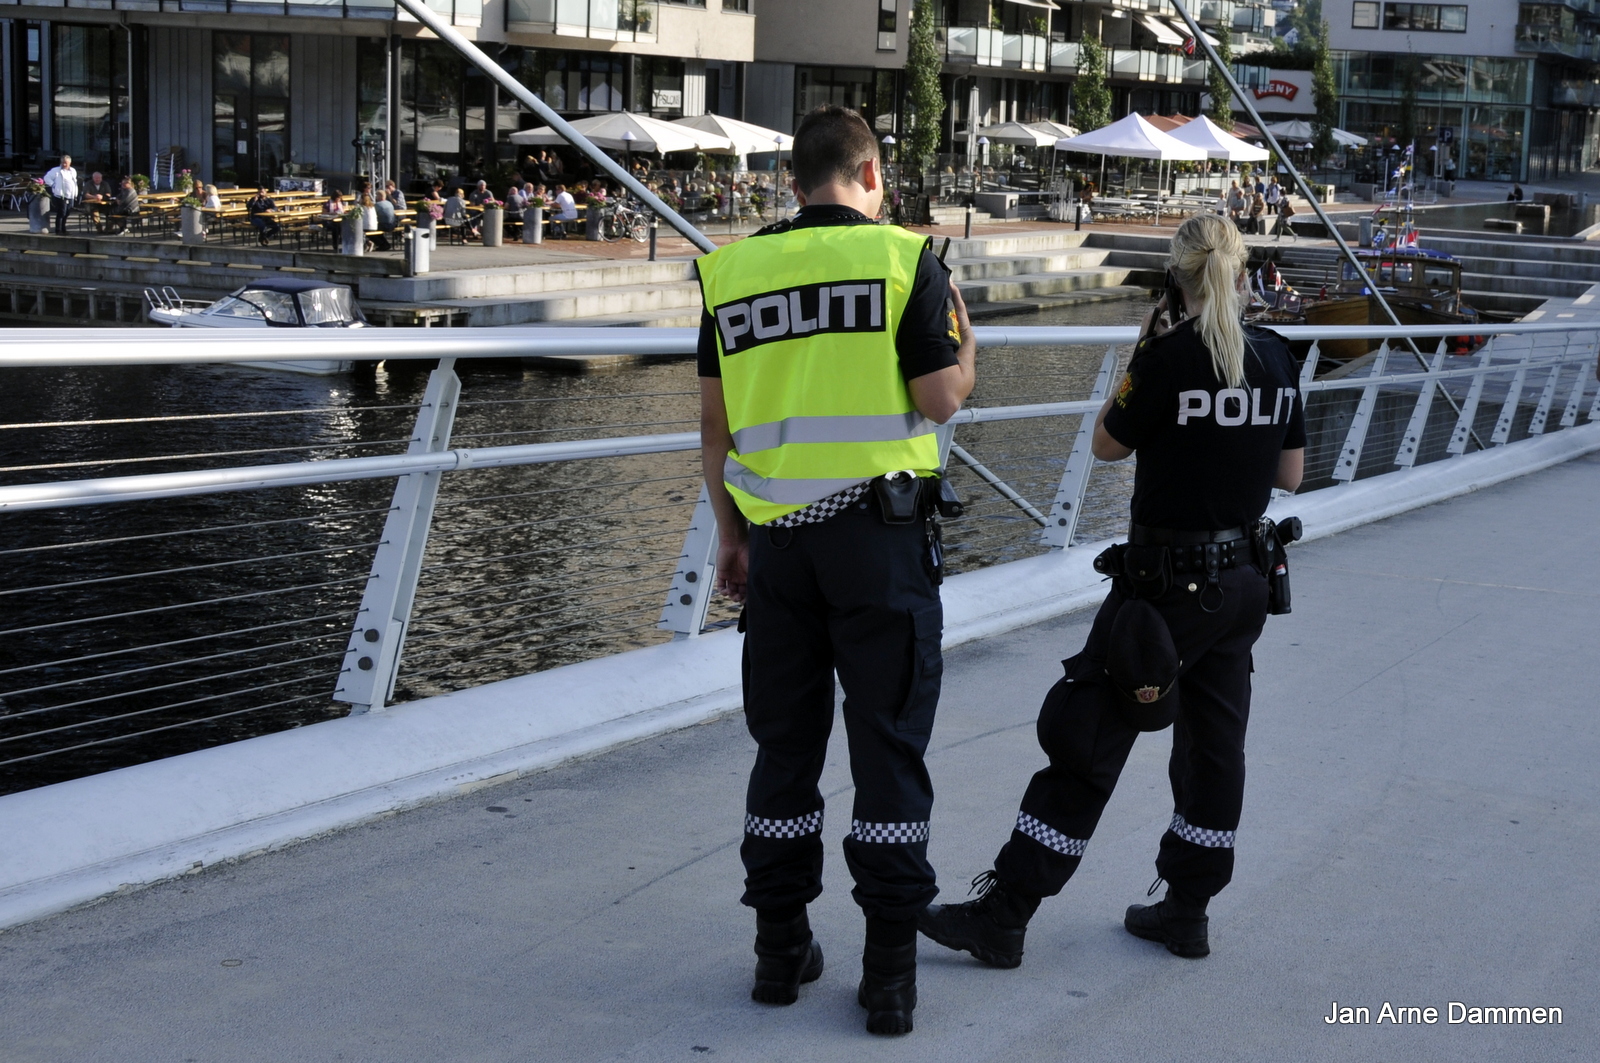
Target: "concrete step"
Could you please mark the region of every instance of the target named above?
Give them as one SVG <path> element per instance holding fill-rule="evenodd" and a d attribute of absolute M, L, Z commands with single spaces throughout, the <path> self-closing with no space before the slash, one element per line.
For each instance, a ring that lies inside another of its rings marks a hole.
<path fill-rule="evenodd" d="M 1011 301 L 1088 289 L 1121 286 L 1128 283 L 1128 270 L 1102 267 L 1092 267 L 1037 274 L 1024 274 L 1002 279 L 973 282 L 957 282 L 964 300 L 972 304 Z"/>
<path fill-rule="evenodd" d="M 681 257 L 656 261 L 589 259 L 507 269 L 495 268 L 449 271 L 413 277 L 362 277 L 358 295 L 364 299 L 410 303 L 465 299 L 487 299 L 626 286 L 679 283 L 694 280 L 692 261 Z"/>
<path fill-rule="evenodd" d="M 1032 229 L 1015 233 L 989 234 L 953 240 L 947 259 L 967 259 L 1049 253 L 1083 247 L 1091 234 L 1086 231 L 1075 231 L 1069 226 L 1052 226 L 1045 229 Z M 942 241 L 936 239 L 935 248 L 942 246 Z"/>
<path fill-rule="evenodd" d="M 611 319 L 633 315 L 685 316 L 697 322 L 701 297 L 698 283 L 681 281 L 668 284 L 616 285 L 588 290 L 565 290 L 520 297 L 430 300 L 419 305 L 429 308 L 448 308 L 465 312 L 470 326 L 485 327 L 547 323 L 571 324 L 574 320 Z"/>
<path fill-rule="evenodd" d="M 1031 273 L 1042 273 L 1104 265 L 1108 252 L 1075 250 L 1058 254 L 1042 255 L 945 259 L 957 281 L 973 281 L 1006 277 Z"/>

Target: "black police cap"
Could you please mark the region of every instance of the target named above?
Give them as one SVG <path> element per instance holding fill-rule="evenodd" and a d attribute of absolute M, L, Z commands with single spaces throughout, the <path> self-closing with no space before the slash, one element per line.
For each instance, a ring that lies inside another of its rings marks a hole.
<path fill-rule="evenodd" d="M 1114 704 L 1127 722 L 1141 731 L 1161 731 L 1175 720 L 1178 710 L 1177 678 L 1182 665 L 1166 621 L 1148 600 L 1130 599 L 1121 606 L 1112 624 L 1106 671 L 1115 692 Z"/>

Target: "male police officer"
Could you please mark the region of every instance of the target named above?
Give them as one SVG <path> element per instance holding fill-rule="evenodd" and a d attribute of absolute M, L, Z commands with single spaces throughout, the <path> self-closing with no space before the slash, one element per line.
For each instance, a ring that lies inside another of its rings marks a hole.
<path fill-rule="evenodd" d="M 744 685 L 747 725 L 759 748 L 747 792 L 744 904 L 757 909 L 755 1001 L 788 1005 L 822 970 L 822 955 L 809 927 L 805 906 L 821 892 L 823 801 L 818 785 L 833 717 L 835 670 L 841 686 L 856 794 L 845 854 L 867 922 L 860 1000 L 873 1033 L 908 1033 L 915 1001 L 915 917 L 938 892 L 926 854 L 932 791 L 923 761 L 940 688 L 942 615 L 925 489 L 940 461 L 934 428 L 956 412 L 973 387 L 975 345 L 962 299 L 923 236 L 870 222 L 884 196 L 878 146 L 870 126 L 854 111 L 826 106 L 807 115 L 795 135 L 793 154 L 798 216 L 698 260 L 705 307 L 700 342 L 703 459 L 708 490 L 718 521 L 717 589 L 746 604 Z"/>

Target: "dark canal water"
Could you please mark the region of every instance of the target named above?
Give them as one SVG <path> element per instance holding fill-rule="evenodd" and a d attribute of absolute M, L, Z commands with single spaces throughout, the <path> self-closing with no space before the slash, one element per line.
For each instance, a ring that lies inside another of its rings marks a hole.
<path fill-rule="evenodd" d="M 0 792 L 12 791 L 340 716 L 346 708 L 330 698 L 394 485 L 386 480 L 0 515 Z M 444 481 L 395 700 L 415 699 L 664 640 L 657 623 L 699 485 L 697 452 L 464 472 Z M 225 366 L 9 370 L 0 393 L 0 482 L 7 484 L 381 454 L 404 450 L 427 377 L 426 368 L 407 366 L 356 377 L 312 378 Z M 463 395 L 452 443 L 468 447 L 692 430 L 698 422 L 694 366 L 685 359 L 581 376 L 502 363 L 462 365 Z M 1075 417 L 964 427 L 956 439 L 1040 509 L 1048 510 L 1078 423 Z M 977 405 L 1085 398 L 1105 352 L 1080 348 L 1018 348 L 980 351 Z M 952 476 L 970 511 L 945 532 L 956 572 L 1038 553 L 1033 521 L 959 466 Z M 1108 537 L 1124 524 L 1132 467 L 1097 468 L 1079 539 Z M 1114 302 L 982 322 L 986 324 L 1123 325 L 1137 323 L 1141 302 Z M 733 613 L 719 602 L 708 622 L 725 623 Z"/>

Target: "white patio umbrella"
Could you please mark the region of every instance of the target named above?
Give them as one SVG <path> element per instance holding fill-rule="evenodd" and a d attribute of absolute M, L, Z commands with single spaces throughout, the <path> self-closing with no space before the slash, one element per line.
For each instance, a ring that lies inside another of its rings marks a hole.
<path fill-rule="evenodd" d="M 768 128 L 719 115 L 705 114 L 674 120 L 670 125 L 686 128 L 728 139 L 732 144 L 735 153 L 742 155 L 778 150 L 789 150 L 792 146 L 794 137 Z"/>
<path fill-rule="evenodd" d="M 1161 161 L 1180 160 L 1198 161 L 1208 157 L 1206 149 L 1191 145 L 1157 129 L 1136 112 L 1100 129 L 1056 141 L 1056 151 L 1075 151 L 1102 155 L 1102 188 L 1104 183 L 1104 157 L 1109 156 L 1128 157 Z"/>
<path fill-rule="evenodd" d="M 1078 135 L 1079 130 L 1066 124 L 1046 120 L 1027 124 L 1033 128 L 1052 134 L 1058 139 L 1074 137 Z"/>
<path fill-rule="evenodd" d="M 1314 139 L 1314 131 L 1310 123 L 1301 118 L 1288 121 L 1270 124 L 1264 127 L 1281 140 L 1287 139 L 1305 142 Z"/>
<path fill-rule="evenodd" d="M 1266 149 L 1253 146 L 1216 125 L 1209 117 L 1202 115 L 1172 130 L 1169 136 L 1186 144 L 1204 149 L 1207 158 L 1234 161 L 1265 161 L 1270 154 Z M 1303 134 L 1294 139 L 1306 139 Z"/>
<path fill-rule="evenodd" d="M 572 122 L 571 126 L 599 147 L 614 150 L 637 150 L 649 152 L 701 151 L 719 153 L 733 153 L 733 142 L 724 136 L 630 112 L 613 112 Z M 511 133 L 508 138 L 512 143 L 528 145 L 565 144 L 565 139 L 548 126 Z M 624 138 L 625 132 L 634 134 L 631 141 Z"/>
<path fill-rule="evenodd" d="M 1338 128 L 1334 128 L 1331 132 L 1336 143 L 1347 147 L 1362 148 L 1368 143 L 1365 138 Z"/>
<path fill-rule="evenodd" d="M 981 128 L 977 131 L 992 143 L 1037 147 L 1053 146 L 1062 134 L 1042 130 L 1034 126 L 1015 122 L 1007 122 Z"/>

